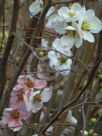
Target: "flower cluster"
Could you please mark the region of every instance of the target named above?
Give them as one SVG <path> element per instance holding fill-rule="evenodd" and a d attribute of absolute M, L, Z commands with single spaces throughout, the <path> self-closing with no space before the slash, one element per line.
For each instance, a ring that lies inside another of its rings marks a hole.
<path fill-rule="evenodd" d="M 85 6 L 83 7 L 81 7 L 81 5 L 77 3 L 74 3 L 74 4 L 68 7 L 64 6 L 59 9 L 53 14 L 48 18 L 48 23 L 47 21 L 46 27 L 49 28 L 54 29 L 58 34 L 62 34 L 62 37 L 66 37 L 67 39 L 67 45 L 73 47 L 75 45 L 76 48 L 78 48 L 82 45 L 82 41 L 85 40 L 90 42 L 94 42 L 94 38 L 93 33 L 99 33 L 102 28 L 102 22 L 95 16 L 95 12 L 92 9 L 86 10 Z"/>
<path fill-rule="evenodd" d="M 72 56 L 73 58 L 72 48 L 81 48 L 79 47 L 83 45 L 83 40 L 93 43 L 95 39 L 93 34 L 95 33 L 99 33 L 102 29 L 102 22 L 95 16 L 95 12 L 91 9 L 86 10 L 85 6 L 82 6 L 78 3 L 74 3 L 74 4 L 67 6 L 60 7 L 60 8 L 52 6 L 49 10 L 46 15 L 46 21 L 45 27 L 48 29 L 54 30 L 55 34 L 57 34 L 57 37 L 52 41 L 51 46 L 48 46 L 49 44 L 48 40 L 42 38 L 41 41 L 41 47 L 43 48 L 39 53 L 38 57 L 46 56 L 49 61 L 49 65 L 50 67 L 64 76 L 68 75 L 71 70 L 72 66 Z M 33 113 L 35 113 L 42 109 L 45 103 L 49 101 L 52 95 L 52 91 L 48 88 L 46 87 L 48 83 L 44 80 L 40 80 L 33 77 L 33 75 L 20 75 L 15 86 L 12 91 L 9 103 L 9 107 L 4 109 L 2 120 L 0 121 L 0 125 L 4 126 L 6 125 L 14 131 L 19 131 L 22 127 L 23 123 L 23 119 L 24 120 L 28 119 L 31 115 Z M 32 17 L 39 14 L 43 9 L 44 5 L 43 0 L 36 0 L 30 5 L 29 9 L 31 16 Z M 75 125 L 77 124 L 77 120 L 72 116 L 71 110 L 68 114 L 68 119 L 70 123 Z"/>
<path fill-rule="evenodd" d="M 7 125 L 8 125 L 9 128 L 13 129 L 13 131 L 18 131 L 22 128 L 23 122 L 21 121 L 28 119 L 28 117 L 30 117 L 32 112 L 35 113 L 42 109 L 43 107 L 43 103 L 48 102 L 50 99 L 52 95 L 52 91 L 48 88 L 45 88 L 47 84 L 48 83 L 44 80 L 40 80 L 33 77 L 33 75 L 20 75 L 17 81 L 17 85 L 14 87 L 12 93 L 11 91 L 11 95 L 9 104 L 9 108 L 5 108 L 3 114 L 2 120 L 0 121 L 0 125 L 4 126 Z"/>
<path fill-rule="evenodd" d="M 65 6 L 58 8 L 52 6 L 47 13 L 46 17 L 47 21 L 48 22 L 44 25 L 47 29 L 51 29 L 55 31 L 57 33 L 58 37 L 56 37 L 52 43 L 52 50 L 48 52 L 49 63 L 50 67 L 57 71 L 62 75 L 64 76 L 68 75 L 72 66 L 72 61 L 71 57 L 73 56 L 71 50 L 72 52 L 72 48 L 74 47 L 78 48 L 83 45 L 83 40 L 93 43 L 95 39 L 93 34 L 96 33 L 100 32 L 102 29 L 102 22 L 95 16 L 95 12 L 91 9 L 86 10 L 85 6 L 81 6 L 79 3 L 75 3 L 73 4 L 69 4 L 69 6 Z M 39 13 L 40 12 L 42 12 L 43 6 L 43 1 L 41 0 L 35 0 L 37 1 L 33 2 L 29 8 L 29 10 L 32 16 L 33 16 Z"/>

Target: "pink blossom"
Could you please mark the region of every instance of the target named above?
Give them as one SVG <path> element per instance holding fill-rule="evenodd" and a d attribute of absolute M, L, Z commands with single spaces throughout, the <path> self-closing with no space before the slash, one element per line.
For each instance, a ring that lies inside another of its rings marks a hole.
<path fill-rule="evenodd" d="M 9 108 L 5 108 L 7 109 L 4 109 L 2 120 L 1 119 L 0 124 L 4 125 L 8 125 L 8 127 L 14 131 L 19 131 L 22 127 L 23 123 L 22 120 L 23 118 L 20 111 L 17 109 Z"/>
<path fill-rule="evenodd" d="M 13 108 L 19 109 L 23 117 L 23 119 L 26 119 L 32 114 L 26 110 L 26 108 L 23 96 L 25 92 L 25 90 L 24 90 L 22 85 L 20 84 L 19 84 L 15 86 L 14 89 L 11 94 L 10 101 L 10 107 Z"/>
<path fill-rule="evenodd" d="M 18 83 L 23 84 L 29 89 L 33 89 L 31 88 L 35 89 L 33 88 L 40 89 L 44 89 L 42 88 L 46 87 L 47 83 L 45 80 L 40 80 L 35 78 L 31 75 L 23 75 L 18 78 Z"/>
<path fill-rule="evenodd" d="M 24 86 L 20 84 L 16 85 L 13 89 L 12 94 L 11 92 L 10 102 L 10 106 L 13 107 L 18 108 L 23 104 L 24 104 L 23 94 L 25 93 Z"/>

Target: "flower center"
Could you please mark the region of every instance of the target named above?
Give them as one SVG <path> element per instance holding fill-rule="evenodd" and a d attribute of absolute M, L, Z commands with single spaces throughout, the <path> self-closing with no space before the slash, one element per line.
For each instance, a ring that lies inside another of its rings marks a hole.
<path fill-rule="evenodd" d="M 34 102 L 40 102 L 41 100 L 41 95 L 40 94 L 36 94 L 34 97 Z"/>
<path fill-rule="evenodd" d="M 20 113 L 16 110 L 18 109 L 14 109 L 11 113 L 12 118 L 15 119 L 19 119 L 20 115 Z"/>
<path fill-rule="evenodd" d="M 58 57 L 59 62 L 60 60 L 60 64 L 62 64 L 66 63 L 67 59 L 62 55 L 61 55 L 59 56 Z"/>
<path fill-rule="evenodd" d="M 71 18 L 75 16 L 75 12 L 69 12 L 68 14 L 68 18 L 69 17 Z"/>
<path fill-rule="evenodd" d="M 28 88 L 33 88 L 34 87 L 34 83 L 29 79 L 26 79 L 25 84 Z"/>
<path fill-rule="evenodd" d="M 23 101 L 23 95 L 24 93 L 22 89 L 20 91 L 19 89 L 19 93 L 18 91 L 17 97 L 19 101 Z"/>
<path fill-rule="evenodd" d="M 81 28 L 86 31 L 88 31 L 90 28 L 90 24 L 87 22 L 85 22 L 83 23 Z"/>
<path fill-rule="evenodd" d="M 70 36 L 73 36 L 74 37 L 76 33 L 76 31 L 74 30 L 67 30 L 66 34 Z"/>

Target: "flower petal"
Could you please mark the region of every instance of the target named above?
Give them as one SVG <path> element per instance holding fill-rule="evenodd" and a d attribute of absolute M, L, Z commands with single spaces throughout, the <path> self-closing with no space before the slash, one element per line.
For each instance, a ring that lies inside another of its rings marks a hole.
<path fill-rule="evenodd" d="M 102 29 L 102 22 L 96 17 L 92 17 L 94 18 L 89 18 L 88 21 L 90 24 L 90 31 L 93 33 L 99 33 Z"/>
<path fill-rule="evenodd" d="M 34 88 L 41 89 L 45 87 L 46 87 L 47 83 L 45 80 L 42 80 L 34 79 Z"/>
<path fill-rule="evenodd" d="M 82 37 L 78 34 L 76 34 L 75 39 L 75 47 L 78 48 L 82 45 Z"/>
<path fill-rule="evenodd" d="M 50 16 L 55 10 L 55 7 L 53 5 L 48 11 L 46 15 L 46 17 Z"/>
<path fill-rule="evenodd" d="M 92 43 L 94 42 L 94 37 L 91 32 L 84 31 L 83 34 L 83 39 L 88 41 Z"/>
<path fill-rule="evenodd" d="M 48 88 L 46 88 L 42 91 L 41 96 L 42 103 L 43 102 L 47 102 L 51 99 L 52 95 L 52 91 Z"/>
<path fill-rule="evenodd" d="M 43 103 L 41 102 L 36 102 L 33 104 L 32 111 L 34 113 L 35 113 L 42 109 L 43 107 Z"/>
<path fill-rule="evenodd" d="M 40 0 L 37 0 L 35 1 L 30 5 L 29 10 L 32 16 L 35 16 L 37 14 L 42 10 L 40 6 Z"/>

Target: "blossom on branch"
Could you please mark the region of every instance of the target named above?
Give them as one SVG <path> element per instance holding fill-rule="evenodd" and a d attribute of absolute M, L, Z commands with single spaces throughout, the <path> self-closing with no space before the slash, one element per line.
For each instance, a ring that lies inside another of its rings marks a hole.
<path fill-rule="evenodd" d="M 68 75 L 68 74 L 70 71 L 72 63 L 72 60 L 68 58 L 61 54 L 54 51 L 49 51 L 48 56 L 48 57 L 50 60 L 49 64 L 50 66 L 51 67 L 55 70 L 59 72 L 60 74 L 64 76 Z"/>
<path fill-rule="evenodd" d="M 7 125 L 8 125 L 8 127 L 14 131 L 18 131 L 22 128 L 23 122 L 22 121 L 23 117 L 21 113 L 18 109 L 10 108 L 5 108 L 3 114 L 2 120 L 0 121 L 0 125 L 4 125 L 2 126 Z"/>
<path fill-rule="evenodd" d="M 43 89 L 45 90 L 39 90 L 31 92 L 29 96 L 26 94 L 24 94 L 24 99 L 26 106 L 27 110 L 32 112 L 35 113 L 42 109 L 44 104 L 44 103 L 48 102 L 51 98 L 52 94 L 52 91 L 48 88 Z"/>

